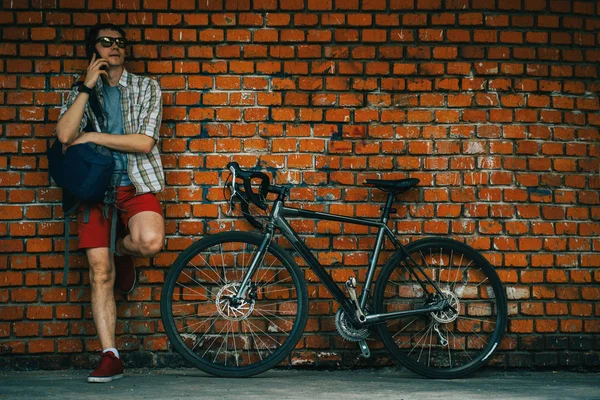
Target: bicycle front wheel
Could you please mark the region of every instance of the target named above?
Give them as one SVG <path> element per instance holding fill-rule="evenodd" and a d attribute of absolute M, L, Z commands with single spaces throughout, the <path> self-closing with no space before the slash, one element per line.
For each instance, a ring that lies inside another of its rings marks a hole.
<path fill-rule="evenodd" d="M 161 311 L 164 328 L 175 350 L 196 367 L 213 375 L 229 377 L 244 377 L 261 373 L 279 364 L 294 348 L 301 336 L 307 319 L 307 300 L 306 285 L 300 269 L 289 255 L 280 247 L 272 242 L 252 278 L 249 290 L 241 302 L 231 302 L 257 253 L 263 237 L 255 234 L 244 232 L 226 232 L 209 236 L 193 244 L 178 257 L 165 279 L 161 299 Z"/>
<path fill-rule="evenodd" d="M 451 309 L 391 320 L 377 326 L 378 331 L 387 349 L 395 358 L 412 371 L 431 378 L 457 378 L 471 373 L 481 367 L 501 342 L 507 321 L 506 297 L 498 275 L 488 261 L 478 252 L 469 246 L 454 240 L 441 238 L 427 238 L 410 243 L 406 249 L 412 260 L 403 251 L 398 251 L 386 264 L 377 280 L 375 291 L 375 313 L 381 313 L 425 308 L 437 300 L 434 288 L 413 265 L 413 259 L 437 286 L 456 312 Z M 419 278 L 409 272 L 409 267 Z M 426 292 L 419 282 L 425 286 Z"/>

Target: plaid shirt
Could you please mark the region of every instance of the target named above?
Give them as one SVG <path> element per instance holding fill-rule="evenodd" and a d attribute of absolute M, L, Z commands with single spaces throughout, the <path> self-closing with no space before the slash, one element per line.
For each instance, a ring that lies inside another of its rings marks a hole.
<path fill-rule="evenodd" d="M 121 92 L 121 102 L 123 113 L 123 126 L 125 134 L 143 134 L 155 139 L 155 144 L 150 153 L 125 153 L 128 159 L 128 175 L 136 189 L 137 194 L 153 192 L 159 192 L 164 189 L 165 185 L 163 168 L 158 150 L 159 131 L 162 115 L 162 98 L 159 84 L 154 80 L 129 73 L 124 69 L 119 81 L 118 86 Z M 86 126 L 90 118 L 96 130 L 101 133 L 101 129 L 88 102 L 85 109 L 80 125 L 80 133 Z M 79 92 L 78 87 L 74 86 L 61 110 L 61 117 L 74 102 Z M 102 79 L 98 79 L 95 89 L 100 105 L 104 109 L 104 101 L 102 93 Z"/>

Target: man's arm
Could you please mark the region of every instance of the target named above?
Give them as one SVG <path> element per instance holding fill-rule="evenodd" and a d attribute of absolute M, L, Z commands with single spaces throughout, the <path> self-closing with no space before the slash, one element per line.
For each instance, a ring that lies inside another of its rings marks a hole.
<path fill-rule="evenodd" d="M 96 132 L 84 132 L 70 144 L 75 145 L 90 142 L 115 150 L 134 153 L 150 153 L 155 144 L 155 140 L 152 138 L 143 134 L 137 134 L 119 135 Z"/>
<path fill-rule="evenodd" d="M 81 123 L 84 116 L 85 109 L 89 96 L 87 93 L 78 93 L 72 92 L 67 102 L 67 109 L 62 112 L 56 126 L 57 137 L 60 142 L 66 145 L 71 144 L 78 136 L 81 129 Z M 95 87 L 97 81 L 101 75 L 109 76 L 107 72 L 100 67 L 108 66 L 108 61 L 105 59 L 97 59 L 95 53 L 87 69 L 84 85 L 91 89 Z"/>
<path fill-rule="evenodd" d="M 79 134 L 81 127 L 81 122 L 83 118 L 86 105 L 89 95 L 81 92 L 77 94 L 71 94 L 71 96 L 76 96 L 75 99 L 65 112 L 61 116 L 58 121 L 56 127 L 56 131 L 58 139 L 61 143 L 67 145 L 74 141 Z"/>

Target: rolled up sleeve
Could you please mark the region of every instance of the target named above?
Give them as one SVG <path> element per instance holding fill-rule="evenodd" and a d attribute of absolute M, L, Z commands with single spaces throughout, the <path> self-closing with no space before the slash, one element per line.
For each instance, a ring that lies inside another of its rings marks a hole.
<path fill-rule="evenodd" d="M 148 78 L 149 83 L 146 89 L 143 97 L 142 108 L 140 111 L 138 122 L 139 129 L 137 133 L 146 135 L 152 138 L 158 143 L 159 137 L 159 132 L 162 116 L 162 94 L 158 82 Z"/>

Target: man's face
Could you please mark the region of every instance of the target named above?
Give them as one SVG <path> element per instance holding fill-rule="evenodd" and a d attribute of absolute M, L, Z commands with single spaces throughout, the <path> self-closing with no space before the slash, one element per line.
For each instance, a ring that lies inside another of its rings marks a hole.
<path fill-rule="evenodd" d="M 95 47 L 97 51 L 101 57 L 108 60 L 110 66 L 120 66 L 124 64 L 126 47 L 121 49 L 115 41 L 108 47 L 104 47 L 100 42 L 96 42 Z M 121 38 L 121 36 L 118 32 L 111 30 L 100 30 L 98 34 L 97 39 L 104 37 L 115 38 Z"/>

